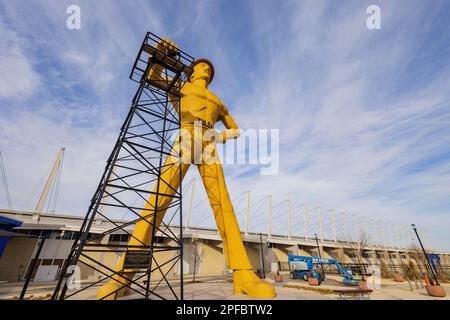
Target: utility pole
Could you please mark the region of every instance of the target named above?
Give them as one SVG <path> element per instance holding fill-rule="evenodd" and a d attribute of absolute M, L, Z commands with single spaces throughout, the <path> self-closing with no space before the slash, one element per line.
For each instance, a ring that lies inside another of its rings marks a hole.
<path fill-rule="evenodd" d="M 367 242 L 369 239 L 369 233 L 368 224 L 367 217 L 364 222 L 365 222 L 365 236 Z"/>
<path fill-rule="evenodd" d="M 269 238 L 271 237 L 272 227 L 272 196 L 270 193 L 268 196 L 268 220 L 269 218 L 268 225 L 268 233 L 267 233 Z"/>
<path fill-rule="evenodd" d="M 9 210 L 12 211 L 13 209 L 13 207 L 9 191 L 9 187 L 8 185 L 5 167 L 4 161 L 3 159 L 1 149 L 0 152 L 0 171 L 2 178 L 4 186 L 6 199 L 7 201 Z"/>
<path fill-rule="evenodd" d="M 317 248 L 320 261 L 321 268 L 323 276 L 324 275 L 325 275 L 323 266 L 322 259 L 321 255 L 320 248 L 317 236 L 317 234 L 315 234 L 315 237 Z"/>
<path fill-rule="evenodd" d="M 247 198 L 246 215 L 245 226 L 245 235 L 248 235 L 249 233 L 249 228 L 250 210 L 250 191 L 248 191 L 246 192 Z"/>
<path fill-rule="evenodd" d="M 392 224 L 388 224 L 388 227 L 390 239 L 390 245 L 391 247 L 395 247 L 394 236 L 393 232 L 393 228 Z"/>
<path fill-rule="evenodd" d="M 373 220 L 372 219 L 372 224 L 374 236 L 374 243 L 379 244 L 380 242 L 379 235 L 376 222 Z M 375 240 L 376 237 L 376 242 Z"/>
<path fill-rule="evenodd" d="M 192 179 L 191 187 L 191 191 L 190 195 L 189 204 L 187 212 L 186 225 L 186 229 L 188 229 L 190 228 L 191 218 L 191 213 L 193 201 L 194 196 L 195 184 L 195 178 Z"/>
<path fill-rule="evenodd" d="M 260 253 L 261 257 L 262 273 L 262 278 L 265 278 L 265 268 L 264 257 L 263 246 L 262 235 L 260 232 Z"/>
<path fill-rule="evenodd" d="M 323 223 L 322 210 L 321 206 L 318 207 L 319 211 L 319 217 L 320 233 L 320 237 L 322 243 L 324 241 L 323 234 Z"/>
<path fill-rule="evenodd" d="M 417 230 L 415 224 L 411 224 L 412 227 L 416 235 L 423 252 L 425 258 L 432 274 L 435 281 L 436 285 L 440 285 L 438 281 L 435 273 L 433 268 L 432 267 L 427 254 L 420 238 Z"/>
<path fill-rule="evenodd" d="M 292 235 L 291 232 L 291 201 L 289 200 L 287 200 L 288 204 L 288 237 L 290 240 Z"/>
<path fill-rule="evenodd" d="M 332 224 L 333 234 L 333 238 L 335 243 L 337 242 L 336 233 L 336 229 L 335 218 L 334 209 L 331 209 L 331 214 Z"/>
<path fill-rule="evenodd" d="M 344 210 L 343 215 L 344 213 L 344 227 L 345 241 L 349 241 L 348 224 L 347 226 L 348 221 L 347 214 Z"/>
<path fill-rule="evenodd" d="M 407 239 L 405 231 L 405 227 L 403 225 L 401 226 L 400 227 L 400 235 L 402 240 L 403 246 L 405 249 L 406 250 L 408 246 Z"/>
<path fill-rule="evenodd" d="M 304 226 L 305 236 L 305 240 L 308 240 L 308 212 L 307 203 L 303 203 L 304 207 Z"/>
<path fill-rule="evenodd" d="M 398 232 L 398 228 L 397 228 L 398 226 L 394 224 L 393 226 L 394 230 L 394 233 L 396 241 L 396 247 L 398 248 L 400 247 L 399 238 Z"/>

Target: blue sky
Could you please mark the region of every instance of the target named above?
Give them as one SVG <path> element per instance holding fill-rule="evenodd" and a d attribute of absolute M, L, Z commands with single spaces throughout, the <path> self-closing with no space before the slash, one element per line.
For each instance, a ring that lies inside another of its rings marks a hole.
<path fill-rule="evenodd" d="M 273 194 L 279 230 L 285 227 L 286 212 L 285 199 L 291 199 L 296 207 L 306 201 L 311 208 L 321 205 L 325 210 L 345 211 L 369 219 L 375 226 L 381 221 L 404 226 L 415 223 L 431 234 L 437 248 L 450 251 L 450 68 L 449 64 L 450 48 L 449 1 L 434 1 L 432 6 L 423 1 L 84 1 L 37 1 L 3 0 L 0 5 L 0 147 L 3 152 L 13 203 L 17 209 L 32 210 L 52 161 L 61 145 L 67 148 L 58 211 L 77 214 L 85 212 L 136 88 L 127 77 L 146 30 L 168 37 L 193 56 L 210 58 L 215 64 L 216 76 L 211 88 L 227 105 L 241 128 L 280 128 L 280 172 L 273 176 L 261 176 L 254 166 L 225 166 L 230 192 L 234 197 L 238 219 L 242 224 L 242 193 L 250 189 L 255 209 L 252 217 L 254 225 L 264 225 L 265 207 L 256 202 L 269 193 Z M 81 7 L 81 30 L 66 29 L 66 7 L 75 3 Z M 366 7 L 375 3 L 381 7 L 381 30 L 368 30 Z M 198 205 L 197 220 L 213 223 L 200 187 L 194 200 Z M 186 189 L 191 178 L 198 174 L 192 169 L 186 180 Z M 7 208 L 6 198 L 1 195 L 0 207 Z"/>

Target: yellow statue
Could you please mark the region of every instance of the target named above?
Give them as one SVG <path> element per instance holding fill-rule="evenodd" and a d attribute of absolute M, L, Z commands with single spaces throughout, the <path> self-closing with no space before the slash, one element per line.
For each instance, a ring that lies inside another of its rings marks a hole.
<path fill-rule="evenodd" d="M 216 159 L 215 141 L 221 142 L 238 137 L 240 133 L 235 121 L 228 112 L 227 108 L 214 93 L 208 90 L 208 86 L 214 78 L 214 68 L 211 62 L 206 59 L 199 59 L 194 62 L 194 70 L 188 82 L 184 84 L 181 90 L 181 147 L 178 141 L 172 148 L 182 148 L 183 160 L 181 166 L 181 176 L 184 177 L 191 163 L 196 163 L 209 199 L 220 235 L 223 241 L 224 252 L 228 268 L 233 270 L 233 281 L 234 293 L 244 293 L 252 297 L 263 298 L 275 298 L 275 288 L 269 283 L 258 278 L 254 272 L 243 243 L 240 231 L 234 211 L 227 189 L 221 163 L 215 160 L 207 159 L 202 155 L 199 162 L 193 160 L 193 145 L 197 143 L 194 132 L 195 127 L 194 123 L 201 123 L 201 130 L 205 132 L 214 128 L 214 124 L 221 120 L 227 129 L 210 141 L 200 141 L 203 150 L 208 150 L 211 157 Z M 124 254 L 116 267 L 116 271 L 123 271 L 121 276 L 116 275 L 99 289 L 97 299 L 114 299 L 123 295 L 128 291 L 126 287 L 114 294 L 110 294 L 129 282 L 134 276 L 134 272 L 128 272 L 123 270 Z M 169 168 L 162 175 L 158 192 L 165 194 L 175 194 L 174 190 L 178 190 L 181 182 L 178 165 L 172 165 L 180 159 L 174 156 L 170 156 L 166 159 L 165 168 Z M 147 245 L 151 242 L 153 217 L 138 221 L 128 244 L 137 246 L 141 245 L 138 239 Z M 161 74 L 164 69 L 159 65 L 154 65 L 149 73 L 148 79 L 168 83 Z M 176 51 L 178 46 L 165 38 L 157 44 L 157 49 Z M 141 215 L 149 215 L 155 205 L 155 195 L 151 195 Z M 158 196 L 159 207 L 165 208 L 170 205 L 172 197 Z M 155 223 L 158 227 L 165 214 L 165 210 L 160 210 L 157 215 Z M 179 112 L 177 103 L 172 102 L 174 108 Z M 186 161 L 186 155 L 191 158 Z"/>

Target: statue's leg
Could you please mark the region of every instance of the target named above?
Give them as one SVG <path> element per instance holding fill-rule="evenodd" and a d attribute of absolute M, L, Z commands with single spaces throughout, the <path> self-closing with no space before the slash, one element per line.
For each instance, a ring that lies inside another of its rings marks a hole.
<path fill-rule="evenodd" d="M 179 159 L 175 157 L 168 157 L 165 163 L 162 175 L 159 181 L 159 189 L 155 186 L 153 191 L 159 193 L 158 200 L 158 211 L 156 214 L 156 221 L 153 214 L 156 202 L 156 195 L 152 194 L 140 214 L 142 216 L 149 216 L 137 222 L 131 237 L 129 241 L 129 245 L 139 246 L 142 245 L 149 245 L 153 236 L 152 232 L 153 224 L 158 228 L 167 210 L 161 210 L 161 208 L 168 208 L 173 198 L 169 195 L 174 195 L 178 189 L 184 176 L 189 168 L 189 164 L 181 164 L 181 176 L 180 173 L 180 166 L 175 162 Z M 105 284 L 100 288 L 97 294 L 97 299 L 113 300 L 125 294 L 129 290 L 125 285 L 130 283 L 134 276 L 134 272 L 127 272 L 123 270 L 124 258 L 124 253 L 119 260 L 115 268 L 116 272 L 123 272 L 121 275 L 115 275 Z"/>
<path fill-rule="evenodd" d="M 219 163 L 207 164 L 205 163 L 197 165 L 204 185 L 207 192 L 210 203 L 213 210 L 217 226 L 223 242 L 224 252 L 226 259 L 228 268 L 233 270 L 234 293 L 245 293 L 252 297 L 267 298 L 271 298 L 275 296 L 275 292 L 273 286 L 267 282 L 258 278 L 254 272 L 243 243 L 239 227 L 225 182 L 222 165 Z"/>

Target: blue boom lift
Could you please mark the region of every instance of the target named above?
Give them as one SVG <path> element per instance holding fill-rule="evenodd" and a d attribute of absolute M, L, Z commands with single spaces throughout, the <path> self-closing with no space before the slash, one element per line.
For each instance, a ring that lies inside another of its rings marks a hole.
<path fill-rule="evenodd" d="M 319 283 L 324 280 L 324 276 L 318 270 L 318 265 L 323 264 L 331 265 L 335 265 L 339 273 L 343 278 L 343 283 L 350 285 L 355 285 L 362 279 L 356 277 L 351 270 L 344 268 L 340 265 L 336 259 L 328 259 L 313 257 L 302 256 L 292 255 L 288 255 L 288 262 L 290 271 L 290 275 L 291 279 L 302 279 L 307 281 L 309 277 L 319 279 Z"/>

